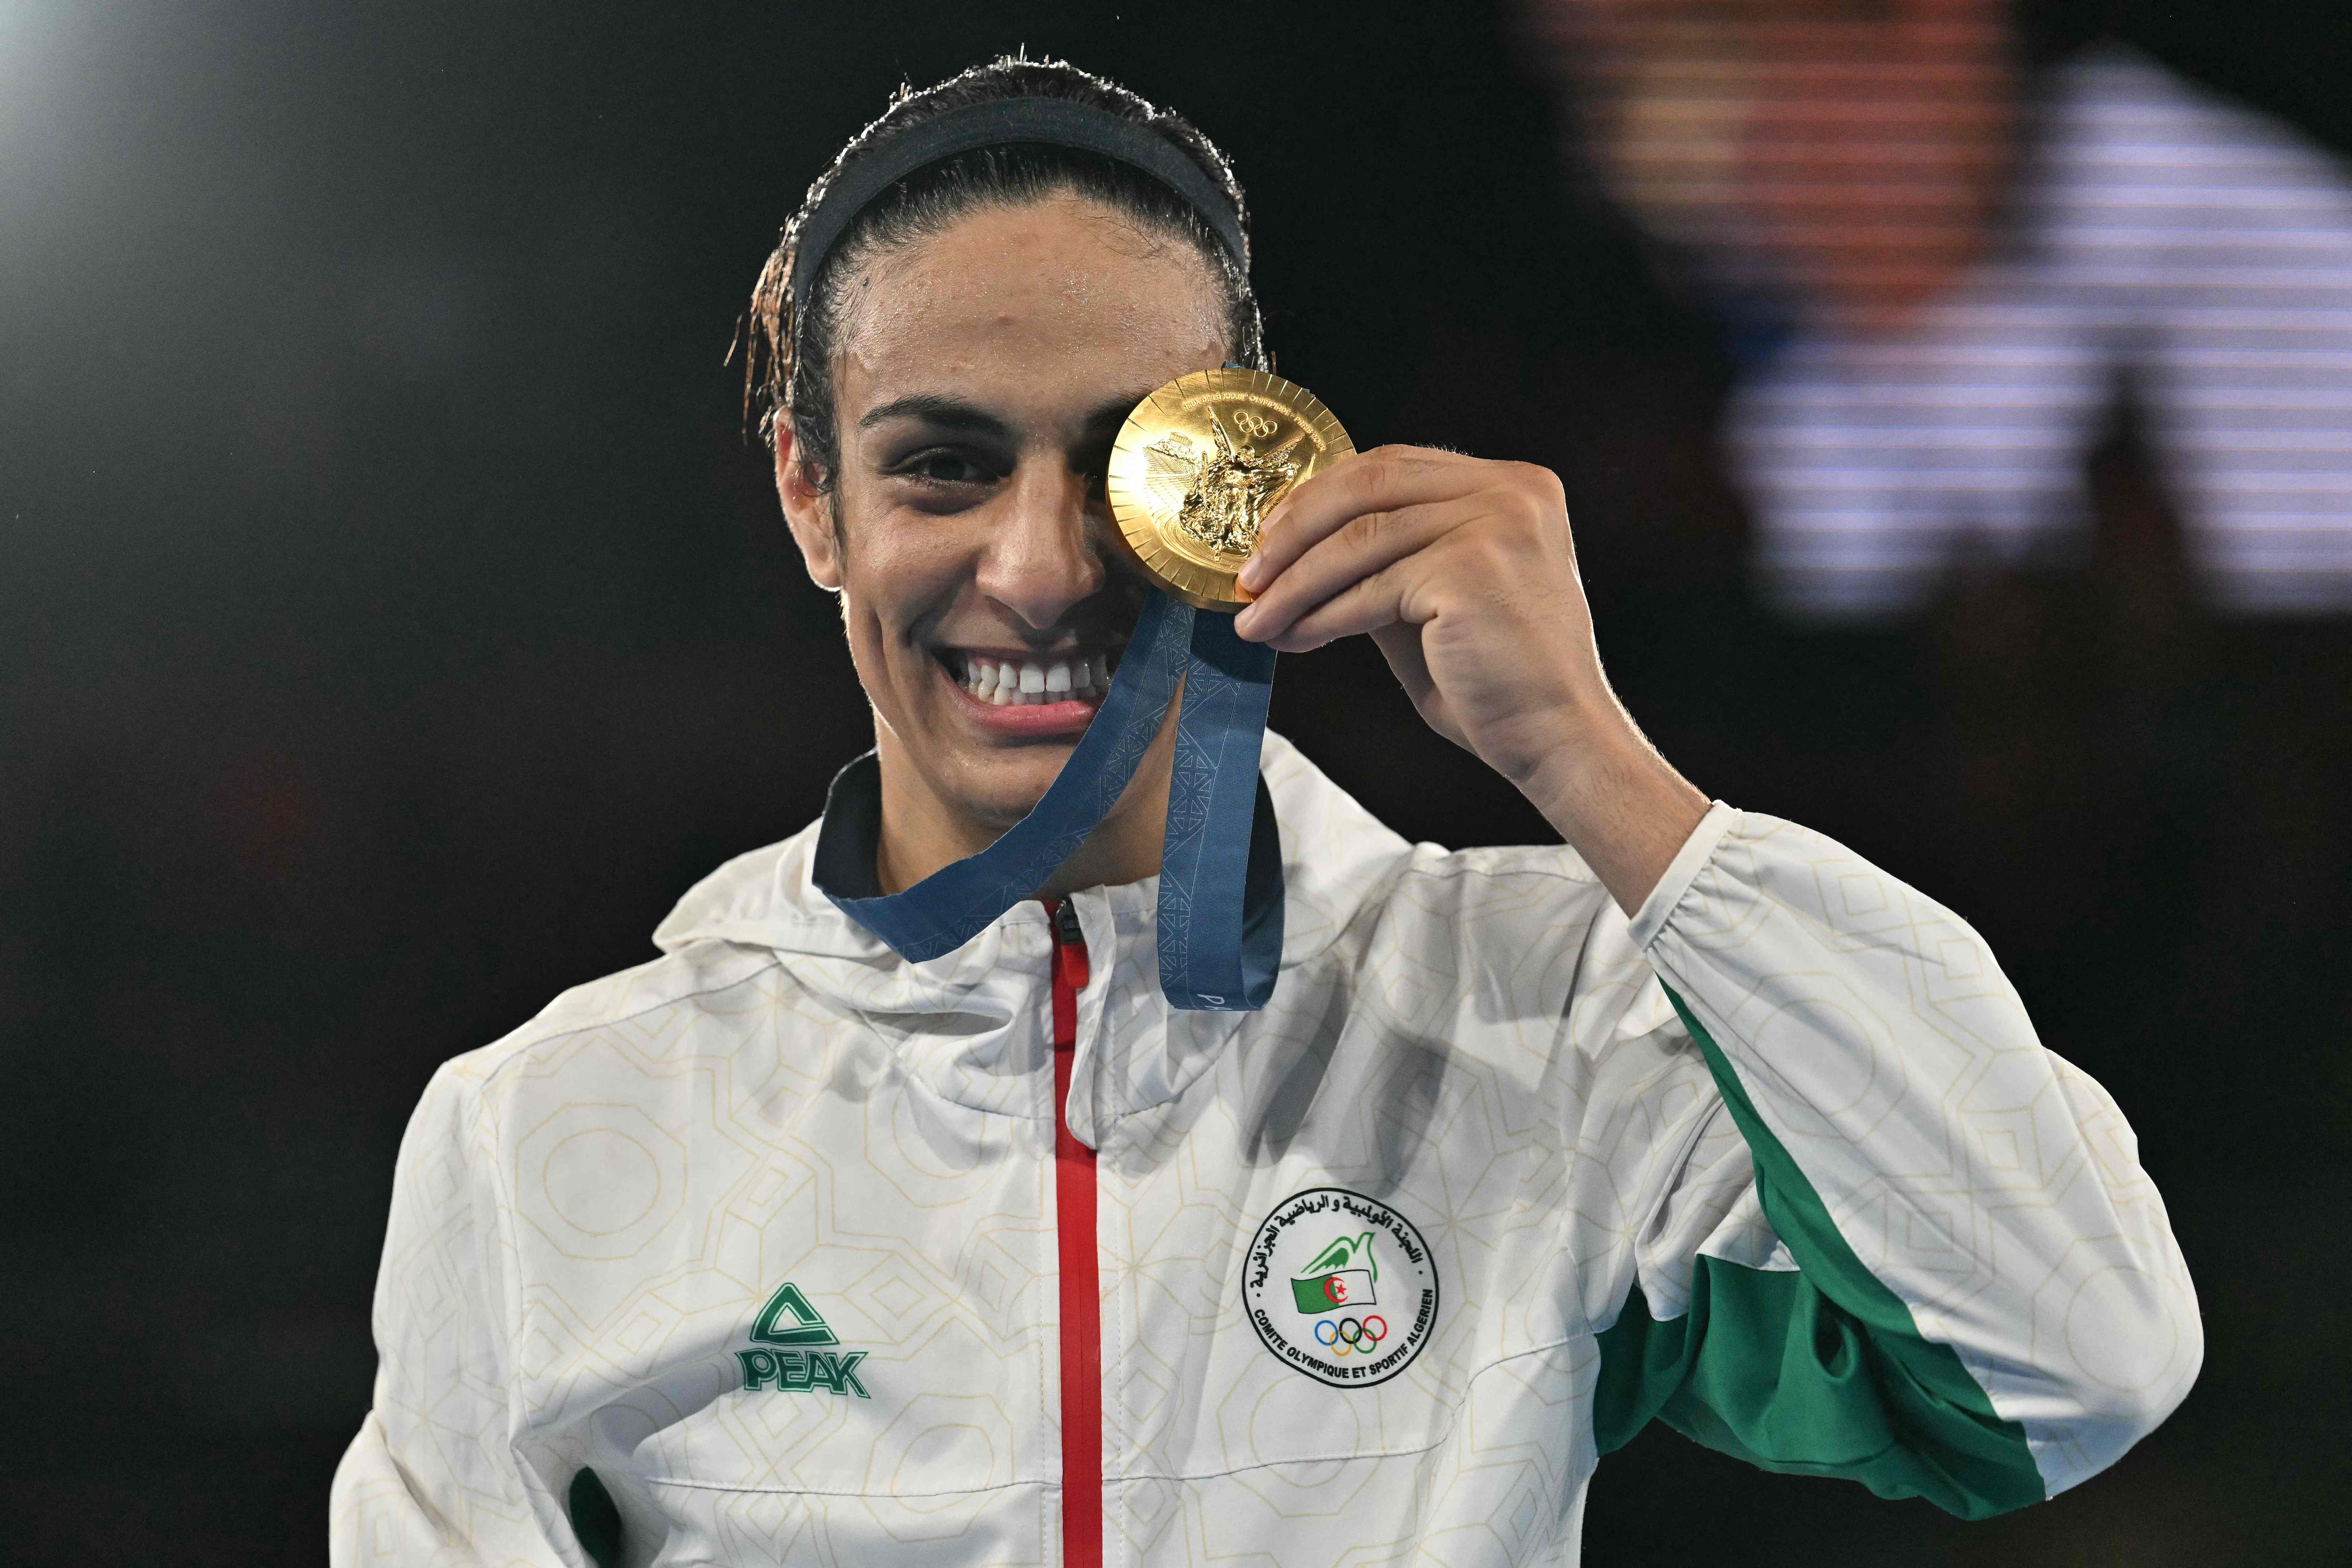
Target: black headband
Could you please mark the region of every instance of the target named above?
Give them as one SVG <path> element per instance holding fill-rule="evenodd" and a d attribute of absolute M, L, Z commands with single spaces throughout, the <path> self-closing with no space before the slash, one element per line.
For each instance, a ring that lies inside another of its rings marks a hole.
<path fill-rule="evenodd" d="M 866 205 L 908 174 L 961 153 L 983 148 L 1024 143 L 1060 146 L 1099 154 L 1135 168 L 1171 188 L 1202 216 L 1245 274 L 1248 250 L 1234 200 L 1180 148 L 1146 125 L 1064 98 L 1029 97 L 972 104 L 950 110 L 887 140 L 876 152 L 854 163 L 831 184 L 799 231 L 792 283 L 795 310 L 804 303 L 820 266 L 848 226 Z"/>

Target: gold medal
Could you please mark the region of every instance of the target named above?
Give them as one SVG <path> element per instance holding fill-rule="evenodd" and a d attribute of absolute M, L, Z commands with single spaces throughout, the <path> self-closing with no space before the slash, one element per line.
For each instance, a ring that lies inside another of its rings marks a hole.
<path fill-rule="evenodd" d="M 1136 406 L 1123 426 L 1109 461 L 1107 488 L 1109 504 L 1127 553 L 1156 585 L 1198 608 L 1232 613 L 1250 600 L 1234 578 L 1253 550 L 1265 513 L 1295 485 L 1355 451 L 1349 436 L 1320 400 L 1302 387 L 1264 371 L 1228 368 L 1189 374 L 1156 390 Z"/>

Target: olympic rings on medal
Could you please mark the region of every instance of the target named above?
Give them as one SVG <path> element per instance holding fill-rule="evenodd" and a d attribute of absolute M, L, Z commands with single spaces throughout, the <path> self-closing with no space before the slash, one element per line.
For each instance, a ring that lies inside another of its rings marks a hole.
<path fill-rule="evenodd" d="M 1389 1327 L 1382 1317 L 1374 1313 L 1360 1320 L 1352 1316 L 1341 1318 L 1335 1323 L 1329 1320 L 1318 1321 L 1314 1330 L 1318 1342 L 1330 1349 L 1334 1359 L 1343 1358 L 1353 1352 L 1369 1353 L 1387 1337 Z"/>

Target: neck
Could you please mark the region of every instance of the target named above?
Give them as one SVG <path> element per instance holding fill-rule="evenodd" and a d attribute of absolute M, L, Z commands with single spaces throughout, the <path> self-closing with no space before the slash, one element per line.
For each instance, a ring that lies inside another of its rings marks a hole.
<path fill-rule="evenodd" d="M 876 870 L 883 892 L 898 893 L 950 865 L 992 846 L 1013 823 L 981 816 L 944 795 L 887 734 L 878 738 L 882 816 Z M 1173 704 L 1118 802 L 1076 852 L 1034 893 L 1039 898 L 1057 899 L 1081 889 L 1136 881 L 1160 871 L 1174 744 L 1176 708 Z"/>

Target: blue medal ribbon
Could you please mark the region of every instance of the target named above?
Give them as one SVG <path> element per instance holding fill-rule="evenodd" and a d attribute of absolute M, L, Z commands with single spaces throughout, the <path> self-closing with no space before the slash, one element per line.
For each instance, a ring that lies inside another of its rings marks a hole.
<path fill-rule="evenodd" d="M 1283 921 L 1280 898 L 1245 921 L 1244 894 L 1254 831 L 1276 832 L 1270 813 L 1256 813 L 1260 754 L 1276 655 L 1272 648 L 1238 638 L 1231 615 L 1198 610 L 1156 590 L 1150 596 L 1104 701 L 1058 776 L 1031 812 L 987 849 L 951 864 L 899 893 L 862 899 L 829 895 L 843 911 L 909 961 L 922 962 L 956 950 L 1034 891 L 1078 848 L 1121 797 L 1182 683 L 1159 895 L 1158 952 L 1162 993 L 1175 1008 L 1255 1012 L 1269 1000 L 1278 967 Z"/>

